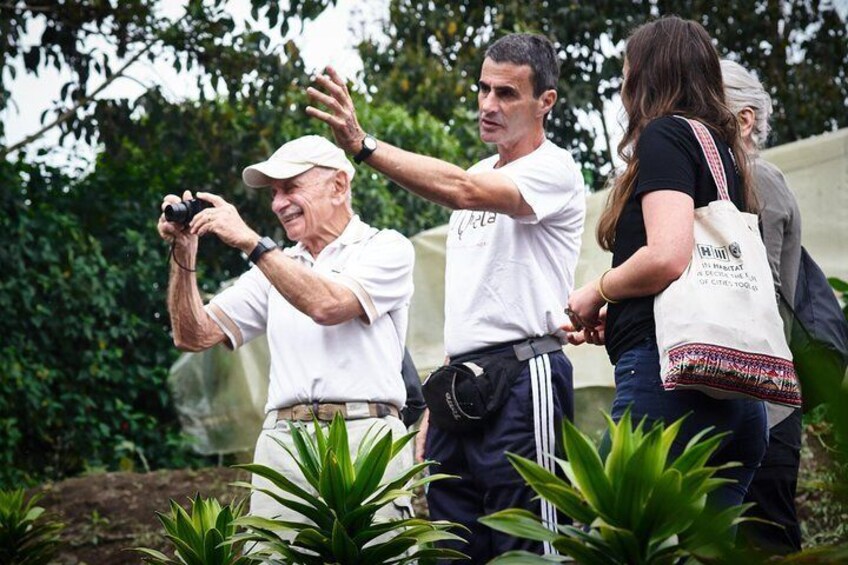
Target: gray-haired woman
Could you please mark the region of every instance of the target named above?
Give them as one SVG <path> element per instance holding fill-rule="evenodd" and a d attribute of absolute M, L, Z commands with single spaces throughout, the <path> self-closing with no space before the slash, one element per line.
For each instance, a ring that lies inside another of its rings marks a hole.
<path fill-rule="evenodd" d="M 772 113 L 772 100 L 759 80 L 736 62 L 725 60 L 721 64 L 727 105 L 737 115 L 760 207 L 759 211 L 764 240 L 776 287 L 790 302 L 794 299 L 801 252 L 801 221 L 798 205 L 780 170 L 760 157 L 759 150 L 765 143 L 770 131 L 769 121 Z M 748 490 L 745 501 L 757 503 L 750 514 L 773 522 L 783 527 L 760 523 L 744 523 L 739 530 L 740 536 L 761 549 L 776 554 L 787 554 L 801 549 L 801 539 L 795 505 L 795 498 L 801 446 L 801 410 L 767 405 L 769 424 L 769 445 L 765 456 Z M 788 336 L 790 313 L 781 310 Z"/>

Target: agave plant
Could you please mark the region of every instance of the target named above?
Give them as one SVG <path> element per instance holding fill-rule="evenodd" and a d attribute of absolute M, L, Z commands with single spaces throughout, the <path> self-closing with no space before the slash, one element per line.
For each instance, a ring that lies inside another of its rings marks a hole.
<path fill-rule="evenodd" d="M 379 564 L 428 563 L 440 559 L 458 559 L 467 557 L 458 551 L 434 547 L 434 542 L 463 539 L 447 530 L 460 526 L 446 521 L 431 521 L 419 518 L 382 520 L 376 515 L 379 510 L 401 497 L 412 496 L 415 488 L 450 476 L 439 473 L 415 480 L 415 476 L 434 462 L 428 461 L 414 465 L 393 477 L 385 477 L 388 465 L 416 433 L 411 433 L 393 441 L 389 430 L 369 430 L 352 458 L 344 419 L 337 415 L 326 430 L 316 421 L 310 434 L 307 428 L 297 423 L 289 424 L 294 446 L 294 451 L 281 442 L 276 442 L 291 455 L 311 488 L 311 492 L 269 467 L 257 464 L 239 466 L 267 479 L 284 494 L 244 483 L 237 484 L 266 494 L 304 518 L 303 522 L 296 522 L 248 516 L 237 521 L 251 531 L 238 539 L 257 542 L 262 549 L 254 555 L 261 557 L 264 563 L 292 563 L 319 565 L 327 563 L 375 565 Z"/>
<path fill-rule="evenodd" d="M 59 534 L 64 525 L 46 516 L 42 507 L 35 506 L 41 495 L 35 495 L 26 500 L 23 488 L 9 491 L 0 491 L 0 563 L 19 565 L 38 565 L 50 563 L 58 548 Z"/>
<path fill-rule="evenodd" d="M 669 459 L 669 450 L 681 427 L 682 419 L 666 427 L 659 422 L 646 431 L 643 420 L 634 429 L 629 410 L 617 424 L 607 416 L 611 441 L 611 450 L 605 462 L 592 442 L 569 422 L 563 422 L 563 438 L 568 461 L 556 459 L 568 481 L 527 459 L 508 453 L 511 463 L 540 497 L 549 501 L 579 524 L 550 529 L 535 515 L 525 510 L 509 509 L 481 518 L 481 522 L 497 530 L 519 537 L 550 543 L 555 549 L 579 562 L 593 565 L 638 564 L 673 564 L 684 558 L 705 559 L 726 558 L 732 550 L 729 532 L 749 505 L 741 505 L 714 512 L 705 505 L 708 493 L 731 481 L 715 477 L 717 471 L 734 465 L 708 466 L 707 461 L 718 446 L 724 434 L 709 435 L 710 428 L 696 435 L 677 458 Z M 491 561 L 500 565 L 515 563 L 527 564 L 565 561 L 563 556 L 540 556 L 522 552 L 509 552 Z"/>
<path fill-rule="evenodd" d="M 145 554 L 144 561 L 158 565 L 245 565 L 253 561 L 242 555 L 243 543 L 233 539 L 236 534 L 235 520 L 242 515 L 244 503 L 222 506 L 215 498 L 203 498 L 198 494 L 191 500 L 190 513 L 174 501 L 170 500 L 170 512 L 166 514 L 157 512 L 158 517 L 164 528 L 166 536 L 174 546 L 175 555 L 173 559 L 158 551 L 150 548 L 135 548 L 131 550 Z"/>

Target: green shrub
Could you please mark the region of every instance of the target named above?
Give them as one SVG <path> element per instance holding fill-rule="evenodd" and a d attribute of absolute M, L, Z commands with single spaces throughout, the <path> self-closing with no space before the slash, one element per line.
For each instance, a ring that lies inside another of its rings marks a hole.
<path fill-rule="evenodd" d="M 167 331 L 163 291 L 167 275 L 164 250 L 152 233 L 144 235 L 135 228 L 152 230 L 153 202 L 148 213 L 135 210 L 132 202 L 95 195 L 89 200 L 107 200 L 90 206 L 110 208 L 116 223 L 97 229 L 84 214 L 77 189 L 70 180 L 50 169 L 0 163 L 0 181 L 16 190 L 0 190 L 0 229 L 10 240 L 0 248 L 3 276 L 0 280 L 0 332 L 4 336 L 0 351 L 0 487 L 36 483 L 46 478 L 58 480 L 90 468 L 118 468 L 128 441 L 137 446 L 152 467 L 182 466 L 195 460 L 184 444 L 166 384 L 169 366 L 177 356 Z"/>
<path fill-rule="evenodd" d="M 59 535 L 64 525 L 46 516 L 43 508 L 34 505 L 40 496 L 33 496 L 26 500 L 23 488 L 9 491 L 0 490 L 0 563 L 7 565 L 38 565 L 50 563 L 58 548 Z"/>
<path fill-rule="evenodd" d="M 460 526 L 446 521 L 430 521 L 418 518 L 382 521 L 375 516 L 379 510 L 400 497 L 413 496 L 412 489 L 450 476 L 437 473 L 414 481 L 415 476 L 434 462 L 428 461 L 414 465 L 394 477 L 384 477 L 387 467 L 416 433 L 411 433 L 393 442 L 390 433 L 368 433 L 361 443 L 355 457 L 351 457 L 345 421 L 337 415 L 326 433 L 316 421 L 313 435 L 297 424 L 289 424 L 296 452 L 277 441 L 293 457 L 305 478 L 317 494 L 310 493 L 285 476 L 268 467 L 256 464 L 239 466 L 267 479 L 289 497 L 281 496 L 272 490 L 242 485 L 269 495 L 279 503 L 305 517 L 311 524 L 247 516 L 237 522 L 251 530 L 243 539 L 261 542 L 266 562 L 317 565 L 328 563 L 375 565 L 383 563 L 428 563 L 436 560 L 466 558 L 463 554 L 454 550 L 435 548 L 432 543 L 445 540 L 463 540 L 446 530 Z M 283 558 L 275 561 L 274 554 Z"/>
<path fill-rule="evenodd" d="M 234 521 L 242 515 L 244 503 L 222 506 L 215 498 L 201 498 L 199 494 L 191 501 L 190 513 L 171 499 L 169 514 L 157 513 L 166 535 L 174 547 L 176 559 L 172 559 L 160 552 L 149 548 L 132 548 L 145 555 L 144 561 L 158 565 L 246 565 L 252 560 L 242 555 L 243 542 L 237 541 L 233 542 L 237 529 Z"/>
<path fill-rule="evenodd" d="M 526 510 L 510 509 L 481 518 L 481 522 L 497 530 L 519 537 L 551 543 L 561 553 L 572 556 L 577 562 L 594 565 L 635 563 L 646 564 L 673 564 L 685 556 L 707 559 L 720 555 L 725 559 L 730 547 L 728 532 L 749 505 L 733 507 L 717 512 L 708 511 L 706 503 L 707 494 L 730 481 L 714 477 L 716 471 L 734 464 L 715 467 L 705 465 L 724 435 L 707 436 L 709 430 L 705 430 L 694 437 L 676 459 L 668 459 L 669 450 L 682 424 L 682 419 L 666 427 L 658 422 L 646 432 L 642 422 L 634 428 L 628 411 L 617 425 L 608 417 L 612 448 L 605 462 L 592 442 L 567 420 L 563 424 L 563 438 L 568 461 L 557 459 L 568 480 L 563 480 L 532 461 L 509 453 L 509 460 L 535 492 L 580 524 L 576 526 L 559 526 L 558 531 L 552 531 L 536 516 Z M 562 558 L 541 557 L 524 552 L 510 552 L 496 559 L 492 563 L 548 563 Z"/>

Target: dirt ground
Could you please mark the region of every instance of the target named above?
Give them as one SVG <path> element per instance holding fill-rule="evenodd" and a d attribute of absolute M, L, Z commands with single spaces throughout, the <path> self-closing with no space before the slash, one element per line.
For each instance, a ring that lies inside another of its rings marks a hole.
<path fill-rule="evenodd" d="M 155 512 L 167 512 L 170 498 L 185 504 L 198 491 L 204 496 L 213 496 L 223 503 L 246 496 L 246 489 L 230 486 L 236 480 L 249 480 L 248 474 L 228 467 L 216 467 L 198 470 L 178 470 L 137 473 L 120 472 L 95 474 L 44 485 L 34 491 L 45 493 L 39 504 L 58 516 L 66 525 L 63 535 L 62 550 L 56 563 L 63 565 L 109 565 L 142 563 L 139 555 L 126 549 L 139 546 L 152 547 L 171 554 Z M 845 507 L 835 502 L 823 485 L 832 469 L 828 464 L 827 449 L 818 436 L 814 426 L 808 426 L 803 453 L 797 501 L 806 546 L 847 541 L 846 525 L 848 518 Z M 417 512 L 424 515 L 423 497 L 419 497 Z"/>
<path fill-rule="evenodd" d="M 234 487 L 229 484 L 238 480 L 249 480 L 249 473 L 225 467 L 197 470 L 175 470 L 144 473 L 114 472 L 79 477 L 45 485 L 36 490 L 45 493 L 38 505 L 59 516 L 66 527 L 62 536 L 62 548 L 56 563 L 63 565 L 112 565 L 142 563 L 140 555 L 126 549 L 141 546 L 154 548 L 171 555 L 155 511 L 167 512 L 171 498 L 187 507 L 188 498 L 199 492 L 206 497 L 215 496 L 222 504 L 245 496 L 246 489 Z"/>
<path fill-rule="evenodd" d="M 32 491 L 43 493 L 43 498 L 37 503 L 65 524 L 56 565 L 117 565 L 143 563 L 140 554 L 127 550 L 133 547 L 150 547 L 172 556 L 172 551 L 155 512 L 168 512 L 170 499 L 180 502 L 186 508 L 190 507 L 187 500 L 199 492 L 203 497 L 216 497 L 222 504 L 245 498 L 247 490 L 230 484 L 236 481 L 250 481 L 250 473 L 227 467 L 215 467 L 197 470 L 162 470 L 149 473 L 118 472 L 89 475 L 44 485 Z M 413 502 L 418 515 L 426 516 L 427 509 L 422 495 Z"/>

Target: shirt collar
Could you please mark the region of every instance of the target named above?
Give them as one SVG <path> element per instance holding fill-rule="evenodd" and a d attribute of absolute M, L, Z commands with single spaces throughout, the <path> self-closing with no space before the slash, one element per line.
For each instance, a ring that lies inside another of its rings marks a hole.
<path fill-rule="evenodd" d="M 334 245 L 337 240 L 340 245 L 349 245 L 357 243 L 366 238 L 370 230 L 370 227 L 360 219 L 358 215 L 353 215 L 345 229 L 339 237 L 329 245 Z"/>
<path fill-rule="evenodd" d="M 325 248 L 322 253 L 328 248 L 358 243 L 367 237 L 372 228 L 360 219 L 358 215 L 353 215 L 342 233 Z M 303 243 L 299 242 L 289 249 L 289 255 L 293 257 L 305 259 L 310 263 L 314 262 L 314 259 Z"/>

